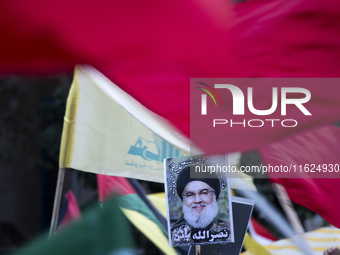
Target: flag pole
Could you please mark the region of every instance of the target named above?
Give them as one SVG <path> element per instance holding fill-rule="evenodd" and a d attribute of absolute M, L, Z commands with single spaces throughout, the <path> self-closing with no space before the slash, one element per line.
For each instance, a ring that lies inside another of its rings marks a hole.
<path fill-rule="evenodd" d="M 154 206 L 147 197 L 147 195 L 140 183 L 139 183 L 137 179 L 130 178 L 126 178 L 130 184 L 134 189 L 139 196 L 145 203 L 154 214 L 156 217 L 160 222 L 165 229 L 167 229 L 167 222 L 166 220 Z M 176 250 L 178 254 L 185 254 L 187 253 L 187 249 L 184 247 L 176 247 Z"/>
<path fill-rule="evenodd" d="M 52 216 L 50 230 L 49 234 L 49 238 L 53 237 L 55 233 L 57 226 L 59 214 L 61 198 L 62 194 L 64 180 L 65 172 L 65 168 L 60 168 L 59 166 L 57 181 L 55 196 L 54 201 Z"/>
<path fill-rule="evenodd" d="M 272 186 L 275 193 L 287 217 L 297 235 L 297 238 L 303 243 L 304 247 L 308 247 L 310 250 L 310 252 L 306 254 L 312 254 L 311 251 L 312 251 L 304 235 L 305 232 L 296 212 L 293 207 L 292 203 L 283 185 L 277 183 L 273 183 Z"/>
<path fill-rule="evenodd" d="M 195 255 L 200 255 L 201 253 L 201 249 L 200 245 L 195 245 Z"/>
<path fill-rule="evenodd" d="M 158 219 L 165 229 L 167 229 L 167 224 L 166 220 L 153 205 L 147 197 L 146 193 L 141 185 L 136 179 L 128 178 L 127 179 L 128 181 L 133 188 L 134 188 L 137 193 L 146 204 L 149 208 L 155 215 L 157 219 Z"/>

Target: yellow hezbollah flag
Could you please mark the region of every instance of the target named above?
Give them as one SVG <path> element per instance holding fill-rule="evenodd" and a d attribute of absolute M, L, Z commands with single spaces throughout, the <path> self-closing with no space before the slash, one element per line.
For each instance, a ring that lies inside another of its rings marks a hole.
<path fill-rule="evenodd" d="M 188 139 L 177 131 L 169 122 L 150 111 L 126 93 L 95 69 L 87 66 L 78 66 L 75 71 L 74 78 L 68 97 L 63 129 L 59 164 L 61 168 L 70 168 L 99 174 L 120 176 L 158 182 L 163 182 L 163 158 L 177 157 L 189 154 L 190 147 Z"/>
<path fill-rule="evenodd" d="M 305 233 L 305 237 L 312 249 L 315 255 L 323 255 L 325 250 L 331 247 L 340 247 L 340 229 L 333 226 L 327 226 Z M 292 239 L 282 239 L 277 241 L 263 247 L 266 249 L 273 255 L 304 255 L 305 253 L 298 248 L 294 243 Z M 257 253 L 248 249 L 247 251 L 241 254 L 245 255 L 249 255 L 264 254 L 262 253 Z"/>
<path fill-rule="evenodd" d="M 328 227 L 323 227 L 306 233 L 305 236 L 315 255 L 322 255 L 324 251 L 331 247 L 340 247 L 340 229 L 333 226 L 326 226 Z M 293 255 L 302 255 L 304 254 L 294 243 L 291 239 L 283 239 L 272 243 L 272 244 L 265 246 L 267 250 L 269 250 L 271 254 L 278 255 L 284 255 L 288 254 Z"/>

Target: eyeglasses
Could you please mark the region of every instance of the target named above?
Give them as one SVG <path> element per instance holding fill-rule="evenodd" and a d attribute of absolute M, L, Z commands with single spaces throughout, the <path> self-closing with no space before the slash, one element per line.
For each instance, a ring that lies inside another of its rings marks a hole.
<path fill-rule="evenodd" d="M 193 200 L 195 199 L 196 195 L 197 194 L 203 199 L 209 198 L 208 197 L 210 192 L 211 193 L 216 191 L 214 190 L 203 189 L 198 192 L 196 194 L 195 192 L 191 192 L 189 191 L 185 193 L 182 194 L 184 198 L 186 198 L 188 201 Z"/>

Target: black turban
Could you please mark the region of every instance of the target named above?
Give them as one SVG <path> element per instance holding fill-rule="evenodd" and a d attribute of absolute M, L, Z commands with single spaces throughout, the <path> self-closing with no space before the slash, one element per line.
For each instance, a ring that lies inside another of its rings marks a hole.
<path fill-rule="evenodd" d="M 179 173 L 177 180 L 177 193 L 179 197 L 183 200 L 183 199 L 182 195 L 185 187 L 189 182 L 194 181 L 200 181 L 204 182 L 209 185 L 209 186 L 215 190 L 216 199 L 218 199 L 220 192 L 220 182 L 217 175 L 214 173 L 212 173 L 208 176 L 211 176 L 211 178 L 190 178 L 190 168 L 189 166 L 185 168 Z"/>

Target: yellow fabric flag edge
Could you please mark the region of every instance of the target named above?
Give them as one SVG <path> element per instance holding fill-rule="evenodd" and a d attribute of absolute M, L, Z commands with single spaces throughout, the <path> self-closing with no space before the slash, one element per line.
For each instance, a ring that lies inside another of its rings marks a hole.
<path fill-rule="evenodd" d="M 244 246 L 247 251 L 248 252 L 253 255 L 269 255 L 271 254 L 267 249 L 257 242 L 247 233 L 246 234 L 244 242 Z"/>
<path fill-rule="evenodd" d="M 82 72 L 89 80 L 115 102 L 122 106 L 125 110 L 149 129 L 170 144 L 181 151 L 185 154 L 190 154 L 190 150 L 193 149 L 198 153 L 202 153 L 198 148 L 194 148 L 192 144 L 190 147 L 190 140 L 184 135 L 174 126 L 167 120 L 162 117 L 151 111 L 115 84 L 104 75 L 100 72 L 94 68 L 90 66 L 79 65 L 76 71 Z"/>
<path fill-rule="evenodd" d="M 159 193 L 155 193 L 147 195 L 148 198 L 154 206 L 161 214 L 164 218 L 167 218 L 166 203 L 165 193 L 163 192 Z"/>
<path fill-rule="evenodd" d="M 70 166 L 71 164 L 73 149 L 74 142 L 75 124 L 78 105 L 79 97 L 79 88 L 77 72 L 78 67 L 76 68 L 74 77 L 69 94 L 67 100 L 66 109 L 63 126 L 62 136 L 60 149 L 59 164 L 60 167 L 63 168 Z"/>
<path fill-rule="evenodd" d="M 158 226 L 153 222 L 144 216 L 139 213 L 135 211 L 123 208 L 121 208 L 123 212 L 133 225 L 134 225 L 160 249 L 166 254 L 173 255 L 177 255 L 175 249 L 169 246 L 168 240 Z"/>

